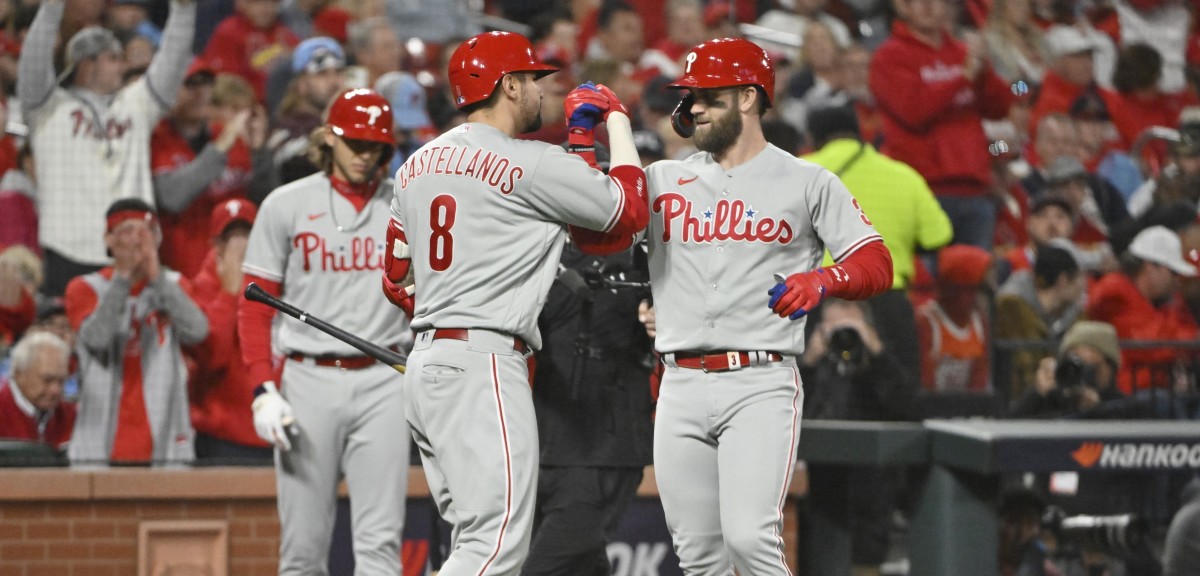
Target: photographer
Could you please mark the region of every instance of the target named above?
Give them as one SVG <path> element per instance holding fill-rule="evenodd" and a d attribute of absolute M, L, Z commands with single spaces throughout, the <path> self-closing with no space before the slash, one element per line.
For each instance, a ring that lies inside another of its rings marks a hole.
<path fill-rule="evenodd" d="M 909 370 L 905 370 L 880 338 L 868 305 L 864 302 L 829 299 L 821 305 L 819 317 L 813 319 L 800 369 L 805 388 L 804 419 L 877 420 L 906 420 L 918 385 Z M 804 524 L 801 530 L 804 572 L 818 574 L 849 574 L 850 566 L 831 564 L 839 558 L 851 557 L 856 574 L 876 574 L 888 551 L 888 535 L 897 473 L 896 469 L 813 464 L 808 469 L 810 488 Z M 831 551 L 826 535 L 830 526 L 843 526 L 851 535 L 850 555 Z"/>
<path fill-rule="evenodd" d="M 1026 391 L 1013 409 L 1011 416 L 1021 418 L 1094 418 L 1113 417 L 1111 405 L 1105 406 L 1107 402 L 1118 401 L 1125 398 L 1115 386 L 1115 377 L 1121 365 L 1121 358 L 1116 331 L 1110 324 L 1092 321 L 1078 321 L 1067 331 L 1060 346 L 1058 358 L 1045 358 L 1039 364 L 1034 380 L 1034 386 Z"/>

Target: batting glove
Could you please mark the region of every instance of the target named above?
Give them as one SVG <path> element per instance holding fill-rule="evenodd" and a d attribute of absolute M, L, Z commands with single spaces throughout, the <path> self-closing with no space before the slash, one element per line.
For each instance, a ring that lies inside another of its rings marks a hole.
<path fill-rule="evenodd" d="M 294 430 L 294 418 L 292 408 L 277 390 L 274 382 L 266 381 L 255 390 L 255 398 L 252 404 L 254 425 L 257 435 L 265 441 L 270 443 L 285 452 L 291 450 L 291 444 L 288 433 L 290 429 Z"/>
<path fill-rule="evenodd" d="M 409 291 L 393 282 L 387 275 L 382 276 L 383 290 L 386 298 L 393 304 L 401 308 L 408 318 L 412 320 L 415 313 L 415 301 Z"/>
<path fill-rule="evenodd" d="M 822 302 L 828 290 L 828 275 L 825 269 L 794 274 L 779 282 L 768 291 L 770 298 L 768 305 L 779 316 L 794 320 L 801 318 Z"/>

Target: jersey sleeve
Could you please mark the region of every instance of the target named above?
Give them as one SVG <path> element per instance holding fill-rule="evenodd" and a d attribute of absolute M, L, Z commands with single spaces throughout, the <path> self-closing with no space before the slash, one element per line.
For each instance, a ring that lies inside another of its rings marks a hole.
<path fill-rule="evenodd" d="M 807 199 L 814 230 L 827 248 L 835 262 L 840 262 L 847 256 L 867 243 L 882 239 L 857 201 L 838 178 L 826 170 L 822 170 L 812 184 Z"/>
<path fill-rule="evenodd" d="M 268 196 L 256 218 L 247 245 L 246 254 L 243 264 L 243 271 L 275 282 L 283 282 L 285 274 L 287 261 L 290 250 L 290 227 L 291 213 L 286 203 L 287 194 L 276 194 Z"/>
<path fill-rule="evenodd" d="M 556 146 L 547 146 L 534 170 L 527 200 L 533 208 L 550 219 L 598 231 L 609 231 L 622 213 L 625 196 L 622 182 L 588 166 L 583 159 Z"/>

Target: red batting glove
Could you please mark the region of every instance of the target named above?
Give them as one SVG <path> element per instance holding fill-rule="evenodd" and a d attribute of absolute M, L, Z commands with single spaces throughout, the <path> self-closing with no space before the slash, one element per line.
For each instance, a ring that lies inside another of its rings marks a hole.
<path fill-rule="evenodd" d="M 413 319 L 415 312 L 415 300 L 404 288 L 397 285 L 385 275 L 382 277 L 383 291 L 386 298 L 393 304 L 401 308 L 404 312 L 409 320 Z"/>
<path fill-rule="evenodd" d="M 768 291 L 771 297 L 768 304 L 777 315 L 794 320 L 802 317 L 819 305 L 824 298 L 829 289 L 830 278 L 826 268 L 818 270 L 794 274 L 781 281 Z"/>
<path fill-rule="evenodd" d="M 628 117 L 632 118 L 631 114 L 625 106 L 611 89 L 602 84 L 596 84 L 595 87 L 608 101 L 608 109 L 603 115 L 603 120 L 607 121 L 610 114 L 614 112 L 619 112 L 624 114 Z"/>

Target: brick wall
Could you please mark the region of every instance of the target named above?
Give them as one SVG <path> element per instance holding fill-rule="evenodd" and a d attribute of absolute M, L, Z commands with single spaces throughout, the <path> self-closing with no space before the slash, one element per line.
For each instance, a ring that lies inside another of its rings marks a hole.
<path fill-rule="evenodd" d="M 137 576 L 139 523 L 150 520 L 220 520 L 228 524 L 229 575 L 237 576 L 274 576 L 277 568 L 280 527 L 276 513 L 274 472 L 272 468 L 142 469 L 75 470 L 71 469 L 0 469 L 0 576 Z M 426 498 L 430 494 L 420 467 L 410 469 L 409 498 Z M 785 527 L 786 551 L 795 551 L 796 527 L 793 506 L 788 506 Z M 657 497 L 651 468 L 638 492 L 643 497 Z M 792 488 L 793 496 L 803 491 L 803 474 L 799 474 Z"/>

